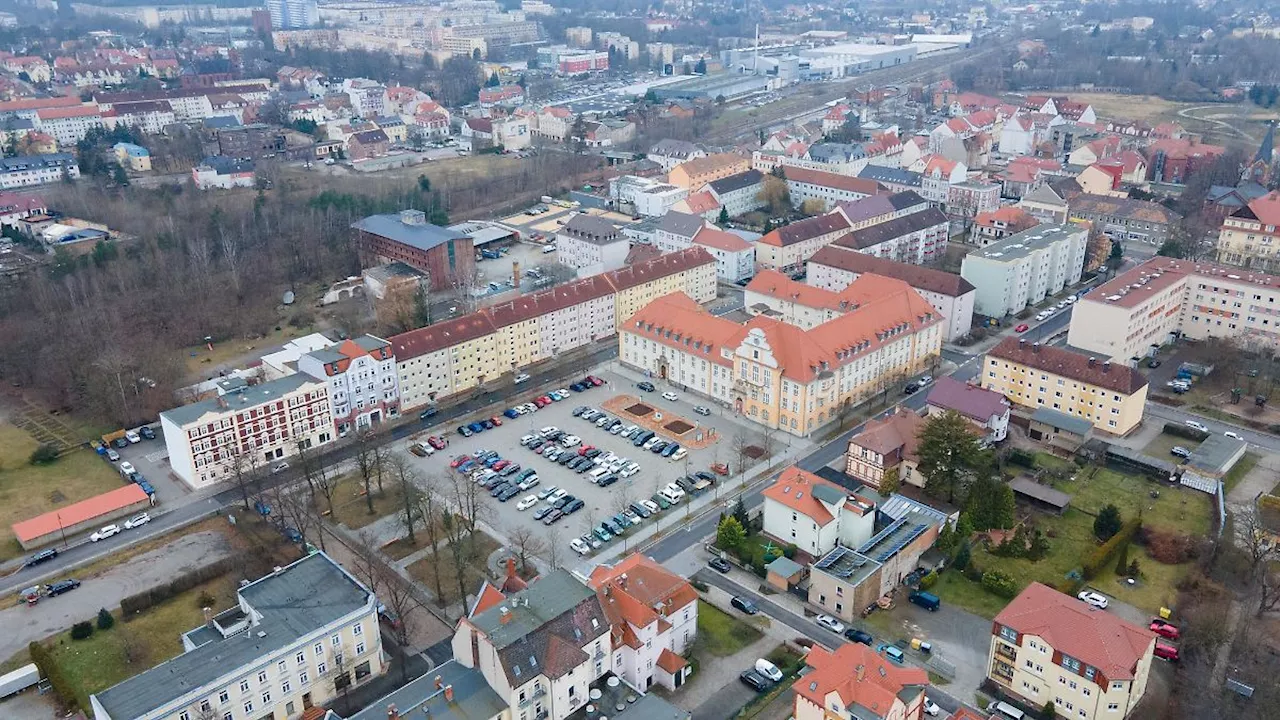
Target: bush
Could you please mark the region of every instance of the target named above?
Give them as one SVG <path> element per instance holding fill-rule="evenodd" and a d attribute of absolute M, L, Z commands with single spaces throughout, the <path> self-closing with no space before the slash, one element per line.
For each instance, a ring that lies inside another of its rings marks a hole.
<path fill-rule="evenodd" d="M 38 446 L 31 454 L 29 458 L 30 464 L 37 465 L 48 464 L 57 460 L 59 456 L 59 451 L 57 447 L 51 444 L 44 443 Z"/>
<path fill-rule="evenodd" d="M 1163 432 L 1174 436 L 1197 441 L 1203 441 L 1208 438 L 1209 434 L 1181 423 L 1167 422 L 1163 428 Z"/>
<path fill-rule="evenodd" d="M 954 568 L 961 571 L 965 570 L 968 566 L 971 560 L 971 549 L 968 541 L 962 541 L 951 563 Z"/>
<path fill-rule="evenodd" d="M 1124 524 L 1119 509 L 1113 504 L 1108 504 L 1101 509 L 1092 526 L 1094 534 L 1100 541 L 1105 542 L 1115 535 Z"/>
<path fill-rule="evenodd" d="M 96 620 L 96 625 L 99 630 L 107 630 L 113 627 L 115 621 L 114 618 L 109 611 L 104 608 L 100 608 Z"/>
<path fill-rule="evenodd" d="M 938 582 L 938 575 L 936 571 L 931 571 L 921 578 L 919 585 L 920 590 L 926 591 L 932 588 Z"/>
<path fill-rule="evenodd" d="M 974 582 L 979 582 L 982 580 L 984 573 L 976 564 L 969 563 L 963 572 L 966 578 Z"/>
<path fill-rule="evenodd" d="M 87 621 L 74 623 L 71 630 L 70 635 L 73 640 L 87 639 L 92 635 L 94 631 L 92 622 Z"/>
<path fill-rule="evenodd" d="M 47 648 L 39 642 L 31 642 L 28 647 L 32 663 L 36 664 L 42 675 L 50 684 L 53 690 L 65 706 L 74 710 L 79 704 L 74 686 L 67 680 L 60 665 L 55 661 Z"/>
<path fill-rule="evenodd" d="M 1003 598 L 1012 599 L 1018 594 L 1018 587 L 1012 578 L 1006 574 L 999 571 L 988 571 L 983 573 L 981 581 L 984 588 L 989 592 Z"/>
<path fill-rule="evenodd" d="M 206 591 L 202 591 L 197 598 L 197 607 L 204 608 L 212 608 L 217 601 L 215 597 Z"/>
<path fill-rule="evenodd" d="M 1132 518 L 1124 523 L 1119 532 L 1097 548 L 1084 563 L 1082 569 L 1083 575 L 1086 580 L 1096 577 L 1113 559 L 1122 546 L 1127 544 L 1141 527 L 1141 522 L 1139 518 Z"/>
<path fill-rule="evenodd" d="M 1012 448 L 1008 453 L 1006 460 L 1008 463 L 1022 466 L 1028 468 L 1035 468 L 1035 455 L 1028 451 L 1017 448 Z"/>
<path fill-rule="evenodd" d="M 1180 564 L 1198 558 L 1200 549 L 1200 544 L 1197 538 L 1179 532 L 1144 528 L 1139 537 L 1139 542 L 1145 546 L 1148 555 L 1158 562 L 1165 564 Z"/>
<path fill-rule="evenodd" d="M 1070 577 L 1066 577 L 1055 585 L 1055 589 L 1071 597 L 1075 597 L 1084 586 L 1085 582 L 1082 578 L 1079 579 Z"/>
<path fill-rule="evenodd" d="M 1116 575 L 1122 577 L 1126 574 L 1128 566 L 1128 542 L 1121 546 L 1117 559 L 1117 562 L 1115 570 Z"/>
<path fill-rule="evenodd" d="M 231 572 L 236 567 L 237 557 L 227 557 L 174 578 L 169 584 L 160 586 L 123 598 L 121 602 L 122 617 L 127 617 L 149 608 L 195 586 Z"/>
<path fill-rule="evenodd" d="M 794 558 L 798 552 L 798 547 L 793 543 L 788 543 L 783 549 L 784 556 L 788 559 L 794 559 Z"/>

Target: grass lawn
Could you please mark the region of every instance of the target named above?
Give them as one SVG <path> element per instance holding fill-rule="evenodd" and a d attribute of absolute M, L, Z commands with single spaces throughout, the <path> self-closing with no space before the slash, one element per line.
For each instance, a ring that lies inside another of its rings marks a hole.
<path fill-rule="evenodd" d="M 344 477 L 339 481 L 334 493 L 334 513 L 331 519 L 353 529 L 360 529 L 389 514 L 402 510 L 402 501 L 399 486 L 392 478 L 389 472 L 384 472 L 383 492 L 379 493 L 376 478 L 371 479 L 374 513 L 369 513 L 368 504 L 364 491 L 363 479 L 357 474 L 351 474 Z M 322 504 L 324 499 L 318 499 Z"/>
<path fill-rule="evenodd" d="M 1144 453 L 1155 458 L 1177 463 L 1179 459 L 1171 455 L 1171 449 L 1175 446 L 1180 446 L 1192 451 L 1199 447 L 1199 443 L 1193 440 L 1179 437 L 1165 433 L 1161 433 L 1142 449 Z"/>
<path fill-rule="evenodd" d="M 189 590 L 135 616 L 128 623 L 120 621 L 118 610 L 116 623 L 109 631 L 96 630 L 90 638 L 83 640 L 71 640 L 69 631 L 62 632 L 45 641 L 52 650 L 55 661 L 61 666 L 66 677 L 77 689 L 77 700 L 81 708 L 88 708 L 88 695 L 105 689 L 177 655 L 182 652 L 181 633 L 199 626 L 204 620 L 199 599 L 205 592 L 215 598 L 214 611 L 225 609 L 235 602 L 236 579 L 230 574 Z"/>
<path fill-rule="evenodd" d="M 698 638 L 704 645 L 708 652 L 717 657 L 726 657 L 734 654 L 758 640 L 762 635 L 760 631 L 710 604 L 699 599 L 697 624 Z"/>
<path fill-rule="evenodd" d="M 442 606 L 449 605 L 460 601 L 456 567 L 451 550 L 443 542 L 437 553 L 428 555 L 405 568 L 412 577 L 433 593 L 435 589 L 432 565 L 437 564 L 440 570 L 441 590 L 443 597 L 437 599 Z M 489 556 L 499 548 L 500 544 L 493 538 L 481 531 L 477 531 L 473 550 L 468 558 L 464 558 L 464 585 L 468 594 L 476 592 L 482 580 L 489 579 L 486 569 Z"/>
<path fill-rule="evenodd" d="M 0 423 L 0 560 L 6 560 L 23 554 L 11 531 L 11 524 L 119 488 L 122 483 L 121 477 L 112 465 L 92 451 L 82 447 L 70 450 L 52 464 L 37 466 L 29 465 L 28 458 L 38 444 L 29 434 L 9 423 Z"/>
<path fill-rule="evenodd" d="M 181 356 L 189 372 L 195 375 L 204 375 L 208 368 L 220 365 L 250 354 L 262 354 L 268 349 L 316 331 L 312 326 L 296 327 L 289 326 L 285 318 L 280 318 L 279 330 L 273 329 L 264 336 L 252 339 L 232 338 L 214 342 L 212 351 L 204 344 L 184 348 L 181 352 Z"/>
<path fill-rule="evenodd" d="M 945 603 L 949 603 L 986 618 L 994 618 L 1009 602 L 985 590 L 980 583 L 970 581 L 959 572 L 945 571 L 939 575 L 939 580 L 930 591 L 936 595 Z M 972 554 L 975 559 L 981 554 L 985 559 L 986 554 L 976 551 Z M 883 613 L 874 613 L 871 617 L 876 615 L 889 616 Z M 887 637 L 898 637 L 890 633 Z M 894 631 L 899 631 L 895 623 Z"/>
<path fill-rule="evenodd" d="M 1235 485 L 1249 473 L 1257 464 L 1260 460 L 1260 455 L 1252 452 L 1247 452 L 1227 474 L 1223 479 L 1225 490 L 1229 493 Z"/>

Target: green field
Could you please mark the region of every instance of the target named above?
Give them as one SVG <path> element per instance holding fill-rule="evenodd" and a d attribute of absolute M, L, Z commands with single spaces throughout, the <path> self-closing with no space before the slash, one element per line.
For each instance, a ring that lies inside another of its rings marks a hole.
<path fill-rule="evenodd" d="M 697 622 L 698 640 L 708 652 L 717 657 L 726 657 L 736 653 L 760 639 L 763 635 L 760 631 L 737 618 L 704 601 L 699 600 Z"/>

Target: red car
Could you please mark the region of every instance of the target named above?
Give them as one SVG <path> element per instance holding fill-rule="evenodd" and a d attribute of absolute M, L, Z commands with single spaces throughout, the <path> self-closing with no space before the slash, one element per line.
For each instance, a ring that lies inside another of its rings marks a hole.
<path fill-rule="evenodd" d="M 712 465 L 711 464 L 710 469 L 717 474 L 722 475 L 728 475 L 729 471 L 728 465 L 724 463 L 716 463 Z"/>
<path fill-rule="evenodd" d="M 590 375 L 585 378 L 589 382 L 594 386 L 598 387 L 606 383 L 606 381 L 602 379 L 595 376 Z"/>
<path fill-rule="evenodd" d="M 496 416 L 489 419 L 495 427 L 503 425 L 503 420 L 499 417 Z"/>
<path fill-rule="evenodd" d="M 490 469 L 496 471 L 500 471 L 504 469 L 512 463 L 508 460 L 503 459 L 495 463 Z"/>
<path fill-rule="evenodd" d="M 586 454 L 590 450 L 594 449 L 594 446 L 590 445 L 583 444 L 578 450 L 578 455 L 582 456 Z"/>
<path fill-rule="evenodd" d="M 1029 324 L 1023 323 L 1015 327 L 1015 333 L 1023 333 L 1029 329 Z"/>
<path fill-rule="evenodd" d="M 1153 632 L 1162 637 L 1171 640 L 1178 640 L 1180 636 L 1180 631 L 1178 627 L 1161 619 L 1153 619 L 1148 628 Z"/>
<path fill-rule="evenodd" d="M 551 403 L 550 399 L 545 397 L 538 397 L 533 400 L 535 405 L 539 408 L 545 407 Z"/>
<path fill-rule="evenodd" d="M 1155 656 L 1172 662 L 1176 662 L 1180 659 L 1178 647 L 1157 641 L 1155 645 L 1154 652 Z"/>
<path fill-rule="evenodd" d="M 552 398 L 548 395 L 544 395 L 537 398 L 545 404 L 543 406 L 550 405 L 554 402 Z"/>
<path fill-rule="evenodd" d="M 467 455 L 460 455 L 452 460 L 450 463 L 451 468 L 455 469 L 464 463 L 472 459 Z"/>
<path fill-rule="evenodd" d="M 440 436 L 430 436 L 427 441 L 432 447 L 438 450 L 443 449 L 447 443 L 445 439 Z"/>

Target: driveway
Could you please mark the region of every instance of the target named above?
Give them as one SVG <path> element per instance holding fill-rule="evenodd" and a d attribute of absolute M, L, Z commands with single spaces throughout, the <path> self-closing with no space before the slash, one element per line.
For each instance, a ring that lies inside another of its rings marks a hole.
<path fill-rule="evenodd" d="M 955 678 L 946 687 L 947 691 L 959 697 L 970 697 L 984 679 L 991 634 L 991 621 L 947 604 L 934 613 L 907 602 L 901 602 L 891 610 L 874 619 L 876 627 L 889 627 L 890 639 L 901 647 L 909 647 L 910 640 L 915 638 L 932 643 L 935 654 L 955 667 Z"/>
<path fill-rule="evenodd" d="M 97 577 L 82 577 L 83 586 L 64 595 L 43 598 L 34 606 L 20 605 L 0 611 L 0 626 L 7 629 L 0 637 L 0 659 L 10 657 L 31 642 L 66 629 L 76 622 L 92 619 L 101 608 L 115 609 L 123 598 L 169 581 L 176 575 L 207 565 L 230 554 L 231 548 L 223 535 L 210 530 L 181 537 L 164 546 L 135 557 L 106 571 Z"/>

